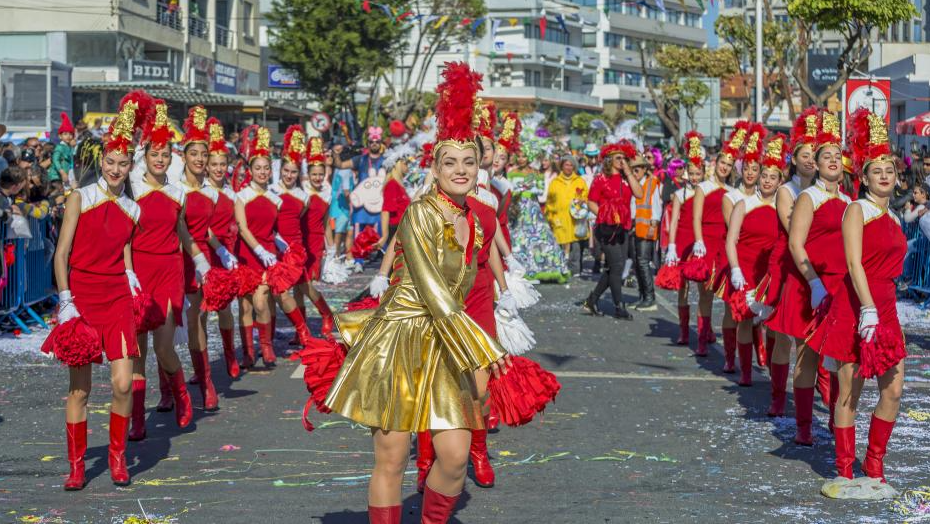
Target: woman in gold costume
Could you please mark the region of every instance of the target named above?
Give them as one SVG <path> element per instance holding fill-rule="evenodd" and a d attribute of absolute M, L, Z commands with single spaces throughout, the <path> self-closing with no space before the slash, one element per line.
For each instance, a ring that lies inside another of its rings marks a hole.
<path fill-rule="evenodd" d="M 349 351 L 324 403 L 333 411 L 372 428 L 375 462 L 369 487 L 369 518 L 372 523 L 400 523 L 401 487 L 410 451 L 411 432 L 430 431 L 437 456 L 426 482 L 422 513 L 422 523 L 446 523 L 463 489 L 472 429 L 484 429 L 484 420 L 473 372 L 485 368 L 498 375 L 506 366 L 504 350 L 464 312 L 464 299 L 473 283 L 476 271 L 476 253 L 485 240 L 465 197 L 475 188 L 479 164 L 474 125 L 475 100 L 481 77 L 462 62 L 446 64 L 437 104 L 438 132 L 432 171 L 437 183 L 434 189 L 409 206 L 397 230 L 395 272 L 378 309 L 340 315 L 337 322 Z"/>

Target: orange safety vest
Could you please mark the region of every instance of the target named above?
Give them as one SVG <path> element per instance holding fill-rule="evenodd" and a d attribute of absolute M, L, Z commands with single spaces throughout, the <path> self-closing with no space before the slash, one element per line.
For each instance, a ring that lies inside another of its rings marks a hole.
<path fill-rule="evenodd" d="M 658 237 L 658 227 L 653 227 L 650 232 L 651 222 L 658 221 L 661 217 L 652 217 L 652 202 L 653 196 L 658 187 L 658 182 L 654 176 L 648 176 L 642 185 L 643 191 L 643 197 L 635 200 L 636 212 L 634 217 L 636 237 L 648 240 L 656 240 Z"/>

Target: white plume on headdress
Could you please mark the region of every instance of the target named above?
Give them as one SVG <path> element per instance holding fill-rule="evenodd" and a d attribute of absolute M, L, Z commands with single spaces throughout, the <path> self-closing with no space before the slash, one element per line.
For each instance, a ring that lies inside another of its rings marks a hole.
<path fill-rule="evenodd" d="M 430 143 L 435 141 L 436 133 L 436 119 L 434 115 L 424 120 L 420 128 L 421 130 L 412 137 L 408 142 L 417 150 L 421 150 L 425 144 Z"/>
<path fill-rule="evenodd" d="M 388 150 L 384 155 L 383 166 L 386 170 L 392 169 L 398 160 L 414 156 L 416 154 L 416 150 L 412 144 L 408 141 L 399 145 L 397 145 Z"/>
<path fill-rule="evenodd" d="M 614 130 L 614 132 L 606 137 L 605 141 L 608 143 L 615 143 L 625 139 L 635 144 L 638 150 L 642 150 L 642 143 L 639 137 L 633 132 L 633 128 L 638 124 L 638 120 L 630 119 L 619 123 Z"/>

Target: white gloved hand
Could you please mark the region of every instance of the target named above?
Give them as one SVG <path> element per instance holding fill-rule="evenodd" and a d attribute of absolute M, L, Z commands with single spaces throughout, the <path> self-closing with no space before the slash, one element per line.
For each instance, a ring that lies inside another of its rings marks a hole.
<path fill-rule="evenodd" d="M 707 252 L 705 244 L 702 240 L 696 240 L 693 246 L 692 252 L 696 257 L 700 258 L 705 256 Z"/>
<path fill-rule="evenodd" d="M 730 280 L 731 284 L 735 289 L 740 290 L 747 285 L 747 283 L 741 270 L 738 266 L 731 269 Z"/>
<path fill-rule="evenodd" d="M 215 251 L 225 269 L 230 270 L 234 269 L 238 266 L 238 262 L 237 258 L 230 253 L 223 245 L 218 248 Z"/>
<path fill-rule="evenodd" d="M 676 245 L 672 243 L 668 245 L 667 250 L 665 257 L 665 264 L 669 266 L 673 266 L 677 265 L 679 261 L 679 257 L 677 255 L 677 250 Z"/>
<path fill-rule="evenodd" d="M 518 307 L 516 299 L 509 290 L 505 290 L 499 296 L 497 305 L 497 309 L 503 310 L 514 316 L 518 314 Z"/>
<path fill-rule="evenodd" d="M 73 300 L 70 290 L 64 290 L 59 293 L 59 302 L 58 323 L 62 324 L 72 319 L 80 317 L 80 315 L 75 306 Z"/>
<path fill-rule="evenodd" d="M 336 249 L 335 246 L 327 246 L 325 250 L 325 256 L 329 258 L 335 258 L 336 253 Z"/>
<path fill-rule="evenodd" d="M 125 273 L 128 279 L 130 289 L 132 296 L 137 296 L 141 292 L 142 288 L 141 284 L 137 276 L 133 270 L 126 270 Z"/>
<path fill-rule="evenodd" d="M 504 262 L 507 264 L 508 270 L 511 274 L 523 276 L 526 272 L 525 267 L 513 256 L 513 252 L 504 258 Z"/>
<path fill-rule="evenodd" d="M 211 269 L 211 265 L 204 254 L 202 252 L 193 258 L 193 260 L 195 267 L 195 277 L 198 283 L 202 284 L 207 273 Z"/>
<path fill-rule="evenodd" d="M 276 234 L 274 241 L 276 247 L 278 251 L 283 252 L 287 251 L 289 245 L 285 239 L 279 234 Z"/>
<path fill-rule="evenodd" d="M 827 295 L 827 292 L 820 278 L 815 278 L 808 282 L 811 292 L 811 299 L 810 303 L 812 309 L 816 309 L 821 303 Z"/>
<path fill-rule="evenodd" d="M 273 266 L 277 263 L 277 257 L 259 244 L 254 250 L 253 250 L 255 254 L 266 268 Z"/>
<path fill-rule="evenodd" d="M 373 277 L 369 285 L 369 291 L 372 296 L 379 298 L 386 292 L 389 287 L 389 281 L 387 277 L 383 275 L 379 274 Z"/>
<path fill-rule="evenodd" d="M 871 342 L 875 334 L 875 331 L 878 324 L 878 319 L 877 308 L 870 306 L 865 306 L 860 308 L 860 313 L 858 329 L 859 334 L 863 341 L 867 342 Z"/>

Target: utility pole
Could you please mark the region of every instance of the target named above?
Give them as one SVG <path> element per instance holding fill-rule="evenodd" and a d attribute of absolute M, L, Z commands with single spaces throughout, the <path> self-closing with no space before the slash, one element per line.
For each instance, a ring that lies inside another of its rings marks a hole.
<path fill-rule="evenodd" d="M 755 120 L 761 122 L 763 115 L 763 52 L 762 47 L 763 43 L 762 18 L 762 14 L 763 10 L 762 5 L 763 0 L 756 0 L 755 29 L 756 52 L 755 61 L 755 81 L 756 85 L 755 94 Z"/>

